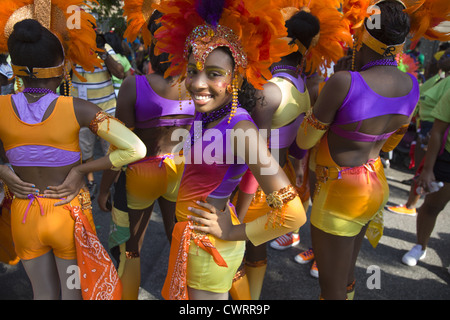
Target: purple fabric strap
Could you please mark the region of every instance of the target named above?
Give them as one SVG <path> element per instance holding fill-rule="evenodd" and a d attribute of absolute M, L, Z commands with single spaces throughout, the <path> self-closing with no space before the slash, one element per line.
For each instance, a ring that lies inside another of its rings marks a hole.
<path fill-rule="evenodd" d="M 161 127 L 165 126 L 172 127 L 170 126 L 176 127 L 181 126 L 192 125 L 193 121 L 193 118 L 178 118 L 174 119 L 160 118 L 155 118 L 157 119 L 152 119 L 148 121 L 144 124 L 139 124 L 139 128 Z"/>
<path fill-rule="evenodd" d="M 367 134 L 357 131 L 349 131 L 337 126 L 331 126 L 330 130 L 340 136 L 347 139 L 359 141 L 364 142 L 373 142 L 377 141 L 384 140 L 390 137 L 396 130 L 392 132 L 379 135 L 375 135 Z"/>
<path fill-rule="evenodd" d="M 305 82 L 303 78 L 299 75 L 298 77 L 295 77 L 288 73 L 284 72 L 274 73 L 273 77 L 280 77 L 285 78 L 291 81 L 297 89 L 298 91 L 303 93 L 305 90 Z"/>

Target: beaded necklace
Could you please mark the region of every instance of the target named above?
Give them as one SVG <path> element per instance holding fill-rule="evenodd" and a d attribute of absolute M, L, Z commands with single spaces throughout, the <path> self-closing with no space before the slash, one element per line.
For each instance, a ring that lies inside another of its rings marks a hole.
<path fill-rule="evenodd" d="M 54 95 L 54 91 L 50 89 L 46 88 L 25 88 L 23 91 L 23 93 L 40 94 L 46 94 L 53 93 Z"/>
<path fill-rule="evenodd" d="M 201 113 L 202 128 L 204 129 L 206 126 L 208 124 L 222 118 L 226 115 L 231 112 L 233 106 L 233 102 L 230 102 L 229 104 L 222 108 L 212 111 L 208 114 L 204 113 Z M 194 133 L 191 139 L 191 144 L 195 144 L 193 143 L 200 137 L 196 137 Z M 237 107 L 240 107 L 240 104 L 238 104 Z"/>
<path fill-rule="evenodd" d="M 208 114 L 204 113 L 201 114 L 201 118 L 203 127 L 204 127 L 208 124 L 217 120 L 223 117 L 230 112 L 232 107 L 231 101 L 228 105 L 222 108 L 212 111 Z"/>
<path fill-rule="evenodd" d="M 360 70 L 360 71 L 364 71 L 370 68 L 377 66 L 393 66 L 397 67 L 398 65 L 397 61 L 388 59 L 381 59 L 377 60 L 371 61 L 370 62 L 363 66 Z"/>

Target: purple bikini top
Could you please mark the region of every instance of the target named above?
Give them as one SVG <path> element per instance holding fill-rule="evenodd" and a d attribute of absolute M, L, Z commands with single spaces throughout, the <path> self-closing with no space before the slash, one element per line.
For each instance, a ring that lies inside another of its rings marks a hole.
<path fill-rule="evenodd" d="M 160 96 L 152 89 L 145 75 L 138 75 L 135 77 L 136 81 L 136 93 L 135 116 L 136 117 L 135 128 L 146 128 L 166 126 L 177 126 L 192 125 L 193 117 L 195 110 L 195 106 L 190 100 L 181 100 L 181 111 L 180 108 L 180 101 L 167 99 Z M 179 119 L 160 119 L 162 116 L 187 115 L 192 117 Z"/>
<path fill-rule="evenodd" d="M 378 94 L 372 90 L 358 72 L 350 72 L 351 76 L 351 83 L 349 91 L 342 105 L 337 112 L 335 119 L 329 129 L 336 134 L 347 139 L 365 142 L 372 142 L 386 139 L 396 131 L 379 135 L 366 134 L 358 131 L 360 128 L 363 120 L 389 114 L 395 114 L 404 115 L 409 117 L 416 107 L 419 97 L 419 86 L 416 78 L 412 75 L 408 73 L 413 82 L 413 88 L 407 95 L 399 97 L 385 97 Z M 338 126 L 356 122 L 358 123 L 357 128 L 353 131 L 345 130 Z"/>

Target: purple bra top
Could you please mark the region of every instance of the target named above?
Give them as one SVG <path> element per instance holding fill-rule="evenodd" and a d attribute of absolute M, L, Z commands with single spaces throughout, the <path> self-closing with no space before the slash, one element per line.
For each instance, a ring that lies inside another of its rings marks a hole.
<path fill-rule="evenodd" d="M 241 180 L 243 174 L 247 171 L 248 167 L 244 160 L 234 154 L 230 146 L 230 137 L 229 130 L 233 128 L 237 122 L 246 120 L 254 123 L 254 121 L 245 109 L 239 107 L 228 125 L 228 116 L 226 116 L 213 128 L 202 130 L 202 165 L 213 165 L 217 167 L 216 173 L 223 177 L 219 186 L 209 194 L 209 197 L 216 198 L 225 198 L 230 196 Z M 196 113 L 194 125 L 191 128 L 190 134 L 194 136 L 194 143 L 191 147 L 190 157 L 191 163 L 195 163 L 194 154 L 199 151 L 195 146 L 198 141 L 196 130 L 196 124 L 201 123 L 201 113 Z M 205 157 L 211 154 L 212 142 L 216 147 L 218 142 L 215 140 L 219 131 L 221 134 L 221 140 L 222 149 L 212 155 L 212 159 L 206 159 Z M 211 131 L 213 137 L 211 142 L 208 136 L 208 130 L 218 130 L 216 131 Z M 214 179 L 217 177 L 211 177 Z"/>
<path fill-rule="evenodd" d="M 180 110 L 180 101 L 167 99 L 160 96 L 152 89 L 145 75 L 138 75 L 135 77 L 136 81 L 136 94 L 135 115 L 136 119 L 135 124 L 135 128 L 146 128 L 166 126 L 182 126 L 192 124 L 195 107 L 191 101 L 187 100 L 181 100 L 181 106 L 182 110 Z M 160 119 L 162 116 L 187 115 L 192 117 L 179 119 Z"/>
<path fill-rule="evenodd" d="M 72 164 L 80 160 L 81 156 L 80 152 L 68 151 L 48 146 L 38 145 L 22 145 L 6 151 L 7 158 L 13 166 L 32 166 L 55 167 L 63 166 Z M 42 119 L 47 109 L 52 102 L 60 96 L 53 94 L 46 94 L 37 101 L 33 103 L 29 103 L 23 93 L 19 93 L 11 96 L 15 105 L 20 119 L 25 123 L 34 124 L 42 122 Z"/>
<path fill-rule="evenodd" d="M 391 114 L 395 114 L 404 115 L 409 117 L 416 107 L 419 97 L 419 86 L 416 78 L 412 75 L 408 73 L 413 83 L 413 88 L 407 95 L 399 97 L 385 97 L 378 94 L 372 90 L 358 72 L 350 72 L 351 76 L 351 85 L 348 93 L 342 105 L 336 114 L 335 120 L 330 127 L 331 131 L 340 136 L 347 139 L 365 142 L 369 142 L 385 140 L 396 131 L 379 135 L 366 134 L 358 131 L 360 128 L 363 120 L 380 116 Z M 357 128 L 353 131 L 343 130 L 339 125 L 349 124 L 358 122 Z"/>

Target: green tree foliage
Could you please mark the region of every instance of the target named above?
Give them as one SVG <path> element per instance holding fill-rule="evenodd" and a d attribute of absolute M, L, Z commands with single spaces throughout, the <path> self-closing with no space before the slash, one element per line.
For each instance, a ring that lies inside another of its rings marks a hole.
<path fill-rule="evenodd" d="M 102 31 L 106 32 L 114 28 L 115 32 L 122 36 L 126 28 L 126 21 L 123 15 L 123 1 L 119 0 L 98 0 L 99 5 L 94 5 L 92 12 L 97 14 L 98 25 L 102 30 Z"/>

